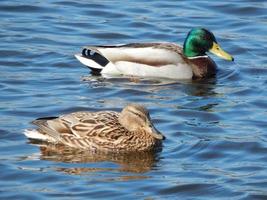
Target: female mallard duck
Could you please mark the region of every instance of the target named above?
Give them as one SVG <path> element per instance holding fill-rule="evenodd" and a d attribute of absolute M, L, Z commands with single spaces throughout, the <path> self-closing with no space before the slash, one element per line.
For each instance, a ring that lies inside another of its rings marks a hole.
<path fill-rule="evenodd" d="M 113 46 L 89 46 L 84 48 L 81 55 L 75 55 L 79 61 L 90 68 L 95 72 L 103 74 L 119 74 L 150 77 L 158 77 L 176 79 L 206 78 L 215 75 L 217 67 L 215 63 L 206 53 L 208 51 L 224 59 L 232 61 L 235 59 L 223 50 L 218 44 L 213 34 L 208 30 L 201 28 L 195 28 L 189 32 L 183 46 L 183 48 L 173 43 L 135 43 Z"/>
<path fill-rule="evenodd" d="M 77 112 L 57 117 L 40 118 L 32 122 L 39 128 L 34 130 L 27 130 L 23 133 L 29 138 L 32 139 L 45 141 L 50 143 L 61 144 L 76 148 L 82 149 L 99 150 L 111 152 L 119 152 L 142 151 L 154 149 L 161 144 L 161 140 L 165 138 L 153 125 L 148 112 L 144 107 L 134 104 L 130 104 L 123 109 L 121 113 L 119 113 L 112 111 L 88 112 Z"/>

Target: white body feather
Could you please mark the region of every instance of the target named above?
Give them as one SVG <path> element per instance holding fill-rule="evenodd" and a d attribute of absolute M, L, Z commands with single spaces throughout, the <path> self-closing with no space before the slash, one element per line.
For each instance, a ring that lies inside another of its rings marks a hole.
<path fill-rule="evenodd" d="M 23 132 L 26 137 L 30 139 L 45 141 L 52 142 L 56 142 L 56 140 L 48 135 L 44 134 L 43 134 L 39 132 L 35 129 L 29 130 L 31 129 L 27 129 Z"/>
<path fill-rule="evenodd" d="M 103 47 L 97 47 L 97 50 L 106 58 L 111 61 L 104 67 L 100 65 L 94 61 L 81 55 L 75 55 L 78 60 L 83 64 L 90 67 L 98 69 L 102 69 L 101 74 L 112 74 L 116 75 L 120 74 L 137 76 L 152 77 L 158 77 L 176 79 L 191 79 L 193 75 L 192 69 L 183 59 L 180 55 L 173 51 L 165 49 L 149 47 L 140 48 L 126 47 L 117 47 L 113 48 Z M 144 63 L 155 63 L 155 65 L 149 64 Z"/>

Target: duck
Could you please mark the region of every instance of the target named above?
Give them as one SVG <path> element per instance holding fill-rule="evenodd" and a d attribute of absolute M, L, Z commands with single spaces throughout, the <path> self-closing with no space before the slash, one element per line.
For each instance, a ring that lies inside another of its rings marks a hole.
<path fill-rule="evenodd" d="M 124 75 L 142 77 L 152 77 L 174 79 L 203 79 L 213 77 L 216 75 L 217 67 L 216 63 L 205 53 L 209 52 L 223 59 L 230 61 L 234 61 L 234 58 L 220 47 L 213 33 L 204 28 L 194 28 L 188 33 L 184 42 L 183 47 L 174 43 L 168 42 L 136 43 L 113 45 L 100 45 L 98 46 L 90 45 L 83 48 L 81 53 L 75 55 L 76 58 L 83 64 L 91 69 L 93 74 Z"/>
<path fill-rule="evenodd" d="M 39 118 L 31 122 L 38 127 L 35 129 L 26 129 L 24 132 L 25 136 L 31 140 L 47 142 L 48 144 L 63 145 L 77 149 L 105 152 L 135 152 L 155 150 L 155 149 L 160 148 L 162 141 L 166 138 L 161 132 L 156 129 L 152 122 L 148 111 L 144 106 L 137 104 L 130 104 L 125 106 L 120 113 L 113 111 L 97 111 L 99 112 L 81 111 L 67 114 L 56 117 L 51 117 Z"/>

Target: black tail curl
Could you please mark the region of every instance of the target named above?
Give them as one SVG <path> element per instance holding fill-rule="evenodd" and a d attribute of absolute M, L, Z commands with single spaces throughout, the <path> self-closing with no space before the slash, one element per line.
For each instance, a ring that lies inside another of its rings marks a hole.
<path fill-rule="evenodd" d="M 87 58 L 92 60 L 101 66 L 104 67 L 109 63 L 109 60 L 104 57 L 104 56 L 97 52 L 91 49 L 85 48 L 82 51 L 82 56 L 86 57 Z"/>

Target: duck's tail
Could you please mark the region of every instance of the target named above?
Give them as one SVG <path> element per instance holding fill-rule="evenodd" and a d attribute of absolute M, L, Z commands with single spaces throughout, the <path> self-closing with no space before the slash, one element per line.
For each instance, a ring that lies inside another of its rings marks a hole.
<path fill-rule="evenodd" d="M 82 53 L 80 54 L 76 54 L 75 56 L 80 62 L 88 67 L 94 72 L 100 73 L 104 68 L 104 67 L 110 63 L 110 61 L 99 52 L 96 48 L 92 47 L 85 47 L 82 51 Z"/>
<path fill-rule="evenodd" d="M 52 140 L 51 139 L 48 135 L 40 133 L 38 130 L 34 129 L 28 129 L 24 130 L 23 134 L 28 138 L 34 140 L 48 141 Z"/>
<path fill-rule="evenodd" d="M 36 129 L 27 129 L 23 132 L 26 137 L 33 140 L 48 141 L 46 142 L 56 143 L 60 141 L 61 139 L 60 135 L 54 129 L 50 127 L 49 126 L 47 122 L 48 121 L 52 119 L 56 119 L 58 117 L 50 117 L 46 118 L 41 118 L 37 119 L 32 122 L 33 124 L 38 126 L 38 128 Z"/>

